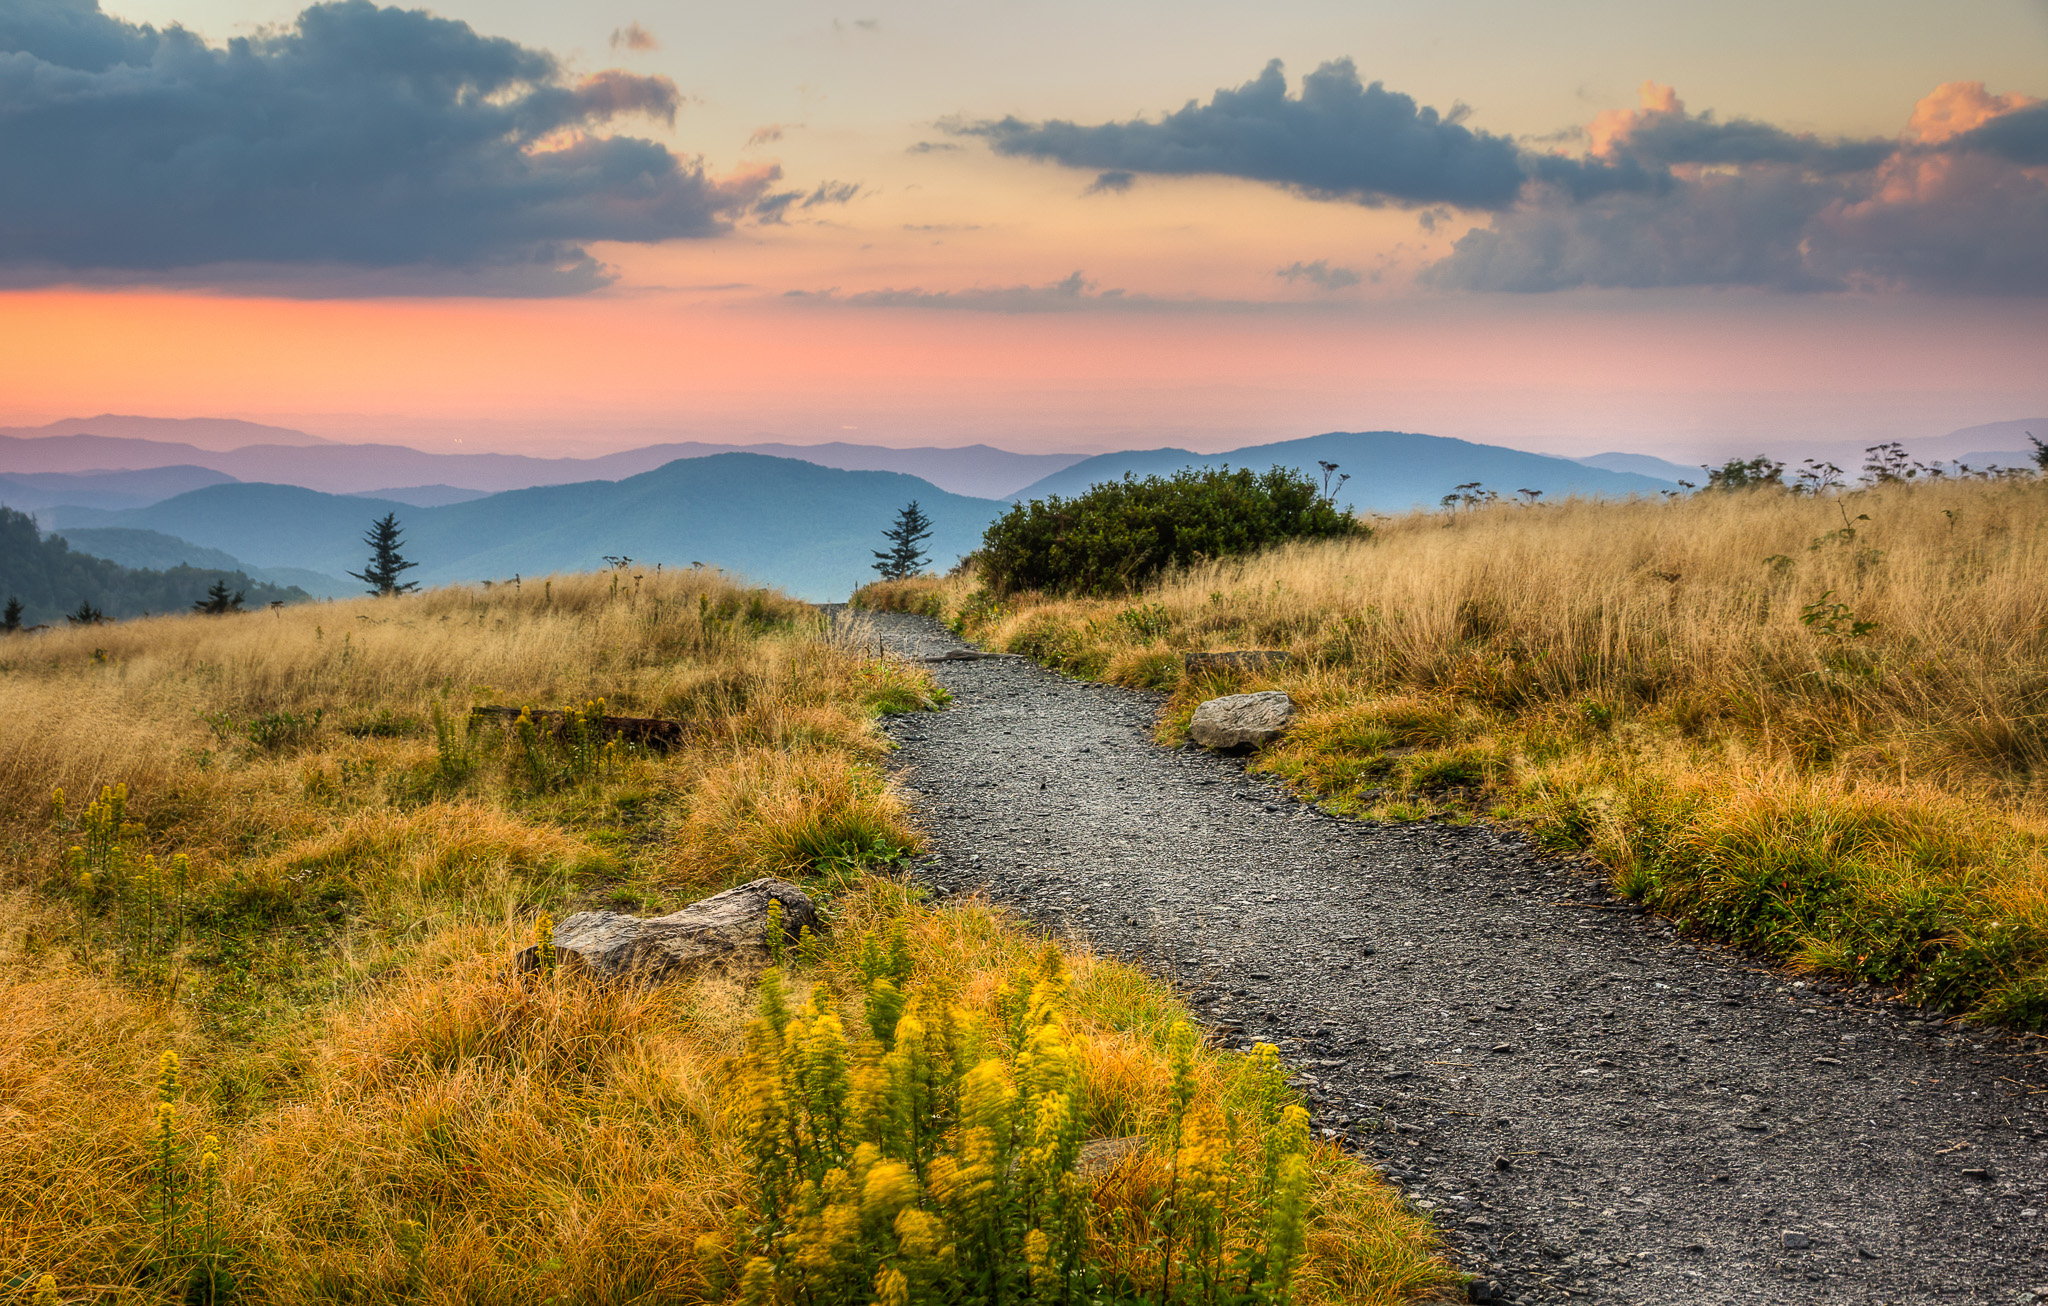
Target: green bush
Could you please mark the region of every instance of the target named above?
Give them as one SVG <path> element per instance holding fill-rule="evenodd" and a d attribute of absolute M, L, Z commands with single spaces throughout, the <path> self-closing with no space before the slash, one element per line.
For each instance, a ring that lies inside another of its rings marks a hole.
<path fill-rule="evenodd" d="M 982 577 L 998 596 L 1031 589 L 1083 596 L 1128 593 L 1168 569 L 1202 560 L 1253 552 L 1288 540 L 1328 538 L 1365 533 L 1359 521 L 1335 508 L 1310 478 L 1278 466 L 1261 474 L 1245 469 L 1186 470 L 1169 477 L 1133 478 L 1098 485 L 1070 500 L 1055 497 L 1016 506 L 989 527 L 977 557 Z"/>

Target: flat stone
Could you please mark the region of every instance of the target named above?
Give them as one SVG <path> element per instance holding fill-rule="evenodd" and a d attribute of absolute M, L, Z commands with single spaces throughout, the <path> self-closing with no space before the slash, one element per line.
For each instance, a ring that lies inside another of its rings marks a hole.
<path fill-rule="evenodd" d="M 814 902 L 796 885 L 772 877 L 759 879 L 712 896 L 665 916 L 646 918 L 605 911 L 582 912 L 568 917 L 555 927 L 552 937 L 559 967 L 604 979 L 630 979 L 646 983 L 668 982 L 695 971 L 715 967 L 761 968 L 770 960 L 767 933 L 770 902 L 780 902 L 786 940 L 793 943 L 804 929 L 821 929 Z M 530 947 L 518 954 L 514 962 L 523 972 L 539 969 L 538 948 Z"/>
<path fill-rule="evenodd" d="M 1295 706 L 1290 696 L 1277 690 L 1256 693 L 1232 695 L 1205 701 L 1197 707 L 1189 726 L 1189 736 L 1196 744 L 1216 750 L 1233 750 L 1262 747 L 1280 738 L 1292 722 Z"/>

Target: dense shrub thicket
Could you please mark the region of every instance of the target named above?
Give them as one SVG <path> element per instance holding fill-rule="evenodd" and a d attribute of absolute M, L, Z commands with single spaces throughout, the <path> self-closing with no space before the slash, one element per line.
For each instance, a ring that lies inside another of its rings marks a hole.
<path fill-rule="evenodd" d="M 984 584 L 998 594 L 1032 590 L 1079 595 L 1108 595 L 1128 592 L 1175 566 L 1251 552 L 1289 540 L 1332 538 L 1366 533 L 1358 520 L 1337 509 L 1312 480 L 1290 469 L 1277 466 L 1260 474 L 1247 469 L 1190 469 L 1168 477 L 1126 478 L 1096 486 L 1071 500 L 1056 496 L 1016 506 L 989 527 L 977 557 Z"/>
<path fill-rule="evenodd" d="M 211 586 L 223 582 L 230 591 L 242 593 L 248 607 L 262 606 L 274 600 L 303 601 L 310 597 L 302 589 L 258 582 L 239 571 L 176 566 L 165 570 L 131 569 L 98 557 L 72 551 L 61 535 L 43 536 L 32 518 L 14 509 L 0 508 L 0 602 L 17 595 L 23 606 L 21 620 L 28 625 L 53 623 L 85 604 L 109 619 L 185 610 L 206 597 Z"/>

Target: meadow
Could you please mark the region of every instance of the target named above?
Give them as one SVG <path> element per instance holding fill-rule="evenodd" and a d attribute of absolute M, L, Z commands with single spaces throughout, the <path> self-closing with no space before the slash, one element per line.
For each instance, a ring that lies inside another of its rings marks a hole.
<path fill-rule="evenodd" d="M 517 1303 L 944 1301 L 1415 1302 L 1457 1286 L 1434 1230 L 1356 1159 L 1313 1139 L 1275 1058 L 1205 1047 L 1169 989 L 1129 966 L 1047 943 L 982 904 L 924 905 L 898 871 L 921 842 L 913 815 L 887 782 L 877 713 L 931 710 L 943 696 L 923 672 L 833 637 L 811 607 L 707 573 L 613 573 L 230 615 L 169 617 L 0 638 L 0 1012 L 0 1298 L 54 1302 Z M 601 986 L 552 969 L 522 976 L 510 957 L 572 911 L 593 907 L 652 914 L 769 873 L 798 880 L 823 904 L 830 930 L 787 950 L 767 975 L 709 974 L 665 987 Z M 478 704 L 672 716 L 688 724 L 687 743 L 666 755 L 470 718 Z M 1106 1169 L 1082 1163 L 1090 1139 L 1144 1139 Z"/>
<path fill-rule="evenodd" d="M 1277 687 L 1301 709 L 1291 734 L 1252 763 L 1339 812 L 1376 820 L 1493 818 L 1519 825 L 1543 848 L 1596 860 L 1615 887 L 1705 936 L 1737 942 L 1785 965 L 1883 986 L 1938 1009 L 2026 1031 L 2048 1028 L 2048 482 L 2012 478 L 1901 483 L 1800 494 L 1773 487 L 1631 502 L 1481 503 L 1373 522 L 1369 538 L 1305 543 L 1184 568 L 1126 597 L 1082 599 L 1038 592 L 995 595 L 971 572 L 869 586 L 859 603 L 939 616 L 973 639 L 1083 677 L 1171 692 L 1161 742 L 1179 743 L 1194 705 L 1220 693 Z M 1187 650 L 1285 649 L 1289 663 L 1253 674 L 1183 669 Z"/>

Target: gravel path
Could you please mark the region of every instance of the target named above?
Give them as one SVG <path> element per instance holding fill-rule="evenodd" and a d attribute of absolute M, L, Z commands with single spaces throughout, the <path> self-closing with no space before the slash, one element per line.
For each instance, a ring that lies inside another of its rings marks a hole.
<path fill-rule="evenodd" d="M 1299 1068 L 1321 1129 L 1352 1141 L 1446 1229 L 1482 1300 L 1630 1304 L 2048 1302 L 2048 1059 L 2039 1040 L 2002 1039 L 1817 982 L 1797 982 L 1730 951 L 1687 943 L 1665 921 L 1610 899 L 1598 878 L 1495 828 L 1346 822 L 1291 799 L 1229 760 L 1150 743 L 1158 697 L 1071 681 L 1017 659 L 935 664 L 955 703 L 947 712 L 895 718 L 896 759 L 934 845 L 916 873 L 939 892 L 982 890 L 1039 923 L 1174 978 L 1223 1042 L 1275 1041 Z M 867 636 L 910 658 L 966 648 L 931 621 L 897 614 L 862 614 Z"/>

